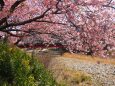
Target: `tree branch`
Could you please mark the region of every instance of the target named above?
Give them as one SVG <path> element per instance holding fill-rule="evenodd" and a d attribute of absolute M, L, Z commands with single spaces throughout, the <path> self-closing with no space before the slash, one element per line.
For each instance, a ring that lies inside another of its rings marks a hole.
<path fill-rule="evenodd" d="M 38 19 L 39 19 L 43 18 L 46 14 L 51 8 L 48 8 L 44 13 L 39 16 L 38 16 L 34 18 L 30 19 L 20 22 L 15 23 L 11 23 L 7 25 L 0 26 L 0 31 L 7 28 L 11 26 L 17 26 L 24 25 L 28 23 L 30 23 L 37 20 Z"/>
<path fill-rule="evenodd" d="M 115 7 L 113 6 L 107 5 L 103 5 L 103 7 L 109 7 L 113 9 L 115 9 Z"/>
<path fill-rule="evenodd" d="M 0 25 L 1 25 L 6 22 L 9 17 L 11 14 L 11 12 L 12 14 L 18 5 L 19 7 L 19 3 L 20 4 L 26 0 L 18 0 L 11 6 L 10 11 L 10 13 L 5 17 L 0 20 Z"/>
<path fill-rule="evenodd" d="M 48 23 L 55 24 L 67 25 L 66 23 L 62 23 L 50 21 L 44 20 L 36 20 L 36 22 L 44 22 Z"/>
<path fill-rule="evenodd" d="M 105 7 L 111 7 L 109 8 L 115 9 L 115 7 L 114 6 L 110 6 L 110 4 L 111 4 L 113 0 L 111 0 L 105 5 L 102 6 Z"/>
<path fill-rule="evenodd" d="M 11 6 L 10 11 L 10 13 L 13 13 L 16 8 L 17 7 L 23 2 L 26 0 L 18 0 Z"/>

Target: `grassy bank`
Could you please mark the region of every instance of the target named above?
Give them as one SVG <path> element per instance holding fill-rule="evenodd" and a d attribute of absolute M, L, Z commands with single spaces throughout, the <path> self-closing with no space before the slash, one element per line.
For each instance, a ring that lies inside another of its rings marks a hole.
<path fill-rule="evenodd" d="M 68 58 L 74 58 L 82 60 L 91 62 L 96 63 L 102 63 L 107 64 L 111 64 L 115 65 L 115 59 L 113 58 L 101 58 L 97 56 L 98 57 L 94 56 L 90 56 L 86 55 L 76 54 L 72 53 L 74 54 L 69 53 L 65 53 L 64 52 L 63 57 Z"/>
<path fill-rule="evenodd" d="M 34 59 L 27 55 L 26 53 L 19 49 L 13 46 L 12 47 L 5 43 L 0 43 L 0 86 L 57 86 L 57 85 L 50 72 L 45 69 L 43 65 L 39 61 L 34 58 Z"/>

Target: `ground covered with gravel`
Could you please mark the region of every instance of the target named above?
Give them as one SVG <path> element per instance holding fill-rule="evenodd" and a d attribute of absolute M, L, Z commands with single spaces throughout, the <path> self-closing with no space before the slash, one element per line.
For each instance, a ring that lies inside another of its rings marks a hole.
<path fill-rule="evenodd" d="M 47 66 L 51 64 L 49 63 L 55 62 L 55 65 L 65 64 L 63 65 L 68 69 L 70 69 L 76 71 L 83 71 L 91 75 L 92 77 L 93 82 L 94 82 L 93 86 L 115 86 L 115 65 L 109 64 L 100 63 L 96 63 L 88 61 L 78 59 L 74 58 L 67 58 L 60 56 L 59 52 L 54 52 L 55 51 L 51 52 L 40 52 L 36 54 L 37 56 L 42 58 L 43 60 L 47 60 L 43 62 L 47 65 Z M 48 58 L 51 57 L 50 59 Z M 54 57 L 56 58 L 51 58 Z M 46 64 L 47 63 L 49 64 Z"/>
<path fill-rule="evenodd" d="M 94 85 L 97 86 L 115 86 L 115 65 L 107 64 L 98 63 L 94 63 L 86 61 L 80 60 L 73 58 L 58 57 L 54 59 L 58 60 L 56 61 L 59 61 L 65 65 L 65 67 L 73 70 L 79 71 L 83 71 L 88 73 L 92 75 L 92 79 L 94 80 Z"/>

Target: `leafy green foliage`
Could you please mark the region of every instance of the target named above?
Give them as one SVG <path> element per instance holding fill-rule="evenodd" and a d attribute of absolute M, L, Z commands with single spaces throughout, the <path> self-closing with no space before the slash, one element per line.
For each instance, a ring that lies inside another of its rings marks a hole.
<path fill-rule="evenodd" d="M 57 86 L 57 85 L 55 81 L 52 77 L 52 76 L 49 71 L 48 71 L 44 68 L 43 64 L 42 64 L 35 59 L 30 57 L 25 53 L 19 49 L 15 47 L 10 47 L 8 44 L 4 43 L 0 43 L 0 86 Z"/>

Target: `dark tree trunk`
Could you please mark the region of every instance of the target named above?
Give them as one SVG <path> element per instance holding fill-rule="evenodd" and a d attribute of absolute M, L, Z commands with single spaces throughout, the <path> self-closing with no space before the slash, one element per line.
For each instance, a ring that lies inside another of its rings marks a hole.
<path fill-rule="evenodd" d="M 5 4 L 3 0 L 0 0 L 0 11 L 2 11 L 2 9 L 3 9 Z"/>

